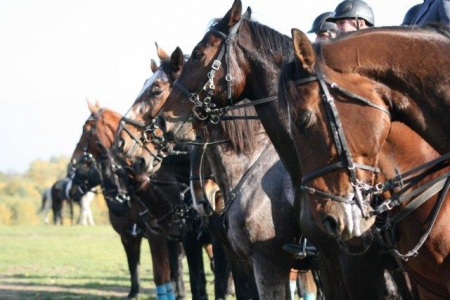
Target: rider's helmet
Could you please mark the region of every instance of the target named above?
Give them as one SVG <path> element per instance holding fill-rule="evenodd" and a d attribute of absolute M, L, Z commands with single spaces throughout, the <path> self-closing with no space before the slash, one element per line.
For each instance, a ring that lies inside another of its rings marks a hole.
<path fill-rule="evenodd" d="M 326 21 L 327 19 L 333 15 L 333 12 L 327 12 L 320 14 L 314 21 L 312 27 L 308 32 L 309 33 L 315 33 L 317 34 L 322 31 L 336 31 L 337 27 L 335 23 Z"/>
<path fill-rule="evenodd" d="M 417 15 L 422 4 L 416 4 L 407 11 L 404 17 L 403 21 L 401 25 L 403 26 L 407 26 L 411 25 L 416 15 Z"/>
<path fill-rule="evenodd" d="M 374 16 L 372 8 L 365 2 L 360 0 L 345 0 L 338 5 L 335 10 L 332 17 L 328 18 L 327 21 L 331 22 L 335 22 L 340 19 L 365 19 L 367 26 L 371 27 L 374 26 Z"/>

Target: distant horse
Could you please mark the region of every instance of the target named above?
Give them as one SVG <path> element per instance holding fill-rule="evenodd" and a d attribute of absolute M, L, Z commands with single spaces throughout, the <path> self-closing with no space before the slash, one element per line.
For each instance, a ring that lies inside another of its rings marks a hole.
<path fill-rule="evenodd" d="M 44 222 L 48 225 L 48 214 L 51 209 L 53 212 L 53 220 L 55 225 L 63 225 L 63 212 L 65 205 L 69 205 L 71 224 L 74 225 L 74 213 L 73 204 L 75 203 L 80 206 L 80 214 L 76 224 L 85 225 L 95 225 L 90 205 L 95 196 L 94 192 L 89 192 L 80 199 L 69 199 L 65 194 L 65 187 L 68 182 L 68 179 L 56 181 L 50 188 L 47 188 L 42 195 L 42 204 L 38 213 L 42 213 L 44 216 Z"/>
<path fill-rule="evenodd" d="M 348 35 L 328 43 L 312 45 L 304 33 L 296 29 L 292 29 L 294 56 L 284 68 L 280 84 L 280 96 L 291 118 L 291 126 L 304 176 L 301 186 L 310 199 L 303 204 L 310 207 L 317 226 L 338 240 L 349 249 L 366 245 L 374 235 L 383 234 L 387 249 L 408 272 L 417 285 L 420 295 L 425 299 L 450 299 L 450 232 L 447 228 L 447 216 L 450 212 L 450 204 L 448 200 L 449 174 L 448 154 L 439 157 L 438 152 L 444 153 L 450 150 L 448 129 L 450 124 L 448 113 L 450 106 L 450 32 L 447 27 L 431 26 L 423 28 L 410 28 L 392 27 L 371 29 Z M 403 122 L 429 142 L 438 151 L 434 150 L 409 129 L 395 121 Z M 371 227 L 378 215 L 377 230 Z"/>
<path fill-rule="evenodd" d="M 280 110 L 277 102 L 278 86 L 278 79 L 284 59 L 292 53 L 292 43 L 290 38 L 268 27 L 250 19 L 250 9 L 242 16 L 242 1 L 236 0 L 224 18 L 217 20 L 194 49 L 171 93 L 163 106 L 147 113 L 153 117 L 158 114 L 163 118 L 159 124 L 167 139 L 193 140 L 204 121 L 230 123 L 222 119 L 237 110 L 254 104 L 257 113 L 280 158 L 291 178 L 295 197 L 293 212 L 299 217 L 303 235 L 319 249 L 319 264 L 326 299 L 383 299 L 388 295 L 394 296 L 401 292 L 390 288 L 391 280 L 390 275 L 386 270 L 393 259 L 379 255 L 380 243 L 374 243 L 365 255 L 358 257 L 353 257 L 341 250 L 335 239 L 322 232 L 312 220 L 312 214 L 308 208 L 300 205 L 301 192 L 299 188 L 302 177 L 300 160 L 295 154 L 295 146 L 289 128 L 288 114 Z M 368 272 L 366 267 L 374 261 L 378 262 Z M 246 98 L 252 102 L 243 102 Z"/>

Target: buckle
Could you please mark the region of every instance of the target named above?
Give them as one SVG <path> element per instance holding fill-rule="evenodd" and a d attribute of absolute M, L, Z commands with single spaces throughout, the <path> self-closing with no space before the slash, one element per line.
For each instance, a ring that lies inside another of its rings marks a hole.
<path fill-rule="evenodd" d="M 218 60 L 215 60 L 212 65 L 211 68 L 215 70 L 218 70 L 220 68 L 221 64 L 222 63 Z"/>

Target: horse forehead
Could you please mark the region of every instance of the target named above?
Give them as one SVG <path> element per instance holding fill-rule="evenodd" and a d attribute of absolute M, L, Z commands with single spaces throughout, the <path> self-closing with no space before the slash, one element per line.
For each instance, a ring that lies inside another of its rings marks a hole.
<path fill-rule="evenodd" d="M 155 81 L 159 79 L 163 81 L 168 81 L 168 78 L 166 73 L 160 68 L 151 76 L 151 77 L 146 80 L 142 89 L 136 98 L 136 100 L 140 98 L 146 91 L 149 88 L 155 83 Z"/>

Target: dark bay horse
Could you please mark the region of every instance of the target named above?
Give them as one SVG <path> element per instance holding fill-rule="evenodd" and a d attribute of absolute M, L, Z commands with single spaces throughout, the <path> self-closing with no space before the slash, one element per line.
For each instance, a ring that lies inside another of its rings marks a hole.
<path fill-rule="evenodd" d="M 126 255 L 130 274 L 131 286 L 128 298 L 134 298 L 138 296 L 140 289 L 139 269 L 141 242 L 144 237 L 148 239 L 152 257 L 153 275 L 158 294 L 158 299 L 174 299 L 171 280 L 175 283 L 177 296 L 184 297 L 185 293 L 182 278 L 182 271 L 176 265 L 170 266 L 169 261 L 178 261 L 181 252 L 180 243 L 168 241 L 166 236 L 146 229 L 143 225 L 137 226 L 141 219 L 139 208 L 128 204 L 128 181 L 122 179 L 116 174 L 120 167 L 114 161 L 109 151 L 114 141 L 114 135 L 119 123 L 121 115 L 109 109 L 102 109 L 97 105 L 89 104 L 91 115 L 84 124 L 82 134 L 72 157 L 76 171 L 72 187 L 77 191 L 87 189 L 100 184 L 109 210 L 110 222 L 114 229 L 120 236 Z M 82 187 L 76 185 L 80 183 Z"/>
<path fill-rule="evenodd" d="M 117 146 L 115 150 L 122 163 L 129 172 L 140 174 L 145 177 L 150 173 L 150 178 L 161 173 L 161 169 L 169 163 L 179 170 L 173 173 L 179 174 L 177 179 L 189 184 L 190 161 L 187 155 L 177 156 L 184 159 L 173 162 L 175 156 L 166 154 L 178 152 L 169 148 L 157 133 L 158 129 L 147 113 L 149 109 L 154 107 L 158 108 L 164 101 L 172 87 L 174 81 L 178 76 L 185 59 L 179 47 L 170 56 L 157 45 L 157 51 L 160 62 L 159 66 L 152 60 L 152 65 L 153 76 L 147 79 L 142 90 L 137 97 L 136 103 L 123 118 L 117 134 Z M 213 246 L 215 296 L 218 300 L 225 298 L 228 288 L 228 276 L 229 271 L 224 251 L 214 234 L 211 238 Z M 148 166 L 141 162 L 149 160 L 153 162 Z M 147 159 L 134 159 L 141 156 Z M 189 197 L 193 194 L 191 189 Z M 195 206 L 195 201 L 191 204 Z"/>
<path fill-rule="evenodd" d="M 76 224 L 85 225 L 94 225 L 94 222 L 90 206 L 92 201 L 95 196 L 94 192 L 90 192 L 79 198 L 73 199 L 68 197 L 66 188 L 71 184 L 71 178 L 66 178 L 64 179 L 58 180 L 50 187 L 45 190 L 42 195 L 42 205 L 38 212 L 44 214 L 44 222 L 48 224 L 48 214 L 51 209 L 53 213 L 53 223 L 56 225 L 63 225 L 63 212 L 66 205 L 69 209 L 71 225 L 74 225 L 74 204 L 80 205 L 80 213 Z"/>
<path fill-rule="evenodd" d="M 242 1 L 236 0 L 226 15 L 221 19 L 216 21 L 200 42 L 195 47 L 179 78 L 175 83 L 174 88 L 162 108 L 148 112 L 153 117 L 159 113 L 162 118 L 160 125 L 168 140 L 193 140 L 205 122 L 220 123 L 224 122 L 223 117 L 235 110 L 245 108 L 249 105 L 244 99 L 252 101 L 266 133 L 270 138 L 291 179 L 295 192 L 294 213 L 299 217 L 302 233 L 319 249 L 321 273 L 323 277 L 326 299 L 384 299 L 387 294 L 396 294 L 399 292 L 390 290 L 385 279 L 387 264 L 392 259 L 379 255 L 380 243 L 373 243 L 368 251 L 360 257 L 353 257 L 341 250 L 335 238 L 330 237 L 319 229 L 314 223 L 310 209 L 305 207 L 300 208 L 300 185 L 302 177 L 300 161 L 295 153 L 294 142 L 290 133 L 288 114 L 280 110 L 276 100 L 278 91 L 278 79 L 283 61 L 292 51 L 291 39 L 266 26 L 250 19 L 250 9 L 242 16 Z M 376 261 L 376 267 L 371 267 L 369 273 L 366 267 Z"/>
<path fill-rule="evenodd" d="M 420 295 L 425 299 L 450 299 L 450 233 L 446 225 L 446 217 L 450 212 L 448 197 L 448 155 L 438 156 L 450 150 L 446 129 L 450 122 L 447 115 L 450 102 L 450 58 L 447 53 L 450 49 L 449 28 L 434 25 L 422 28 L 375 28 L 348 35 L 331 42 L 312 45 L 304 33 L 296 29 L 292 30 L 294 56 L 284 68 L 280 81 L 280 97 L 291 117 L 291 128 L 297 147 L 297 153 L 302 163 L 303 180 L 300 187 L 309 194 L 305 205 L 310 207 L 317 225 L 324 231 L 349 245 L 355 245 L 380 232 L 384 235 L 387 250 L 403 265 L 417 284 Z M 372 226 L 377 216 L 385 221 L 374 231 Z"/>

